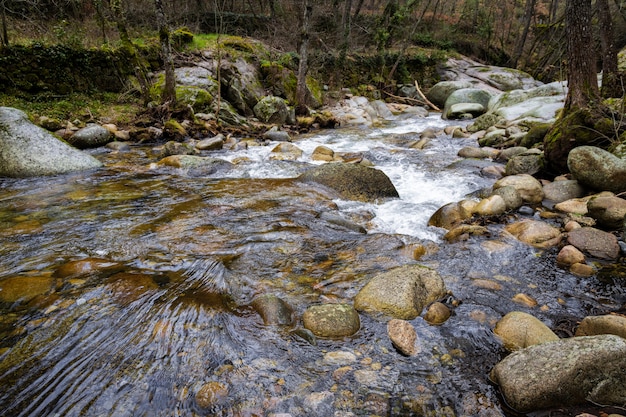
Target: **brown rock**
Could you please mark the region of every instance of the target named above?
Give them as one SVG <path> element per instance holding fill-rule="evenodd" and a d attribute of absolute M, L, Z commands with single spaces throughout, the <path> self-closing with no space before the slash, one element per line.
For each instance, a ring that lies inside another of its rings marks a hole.
<path fill-rule="evenodd" d="M 591 198 L 587 204 L 588 212 L 589 216 L 597 220 L 598 225 L 611 229 L 618 229 L 623 227 L 626 216 L 626 200 L 623 199 L 616 196 L 598 196 L 600 197 Z"/>
<path fill-rule="evenodd" d="M 54 272 L 54 276 L 62 278 L 70 277 L 74 277 L 94 274 L 106 271 L 113 271 L 122 268 L 122 265 L 114 261 L 98 258 L 86 258 L 80 260 L 70 261 L 62 265 Z"/>
<path fill-rule="evenodd" d="M 425 321 L 426 321 L 430 324 L 436 325 L 443 324 L 451 315 L 450 309 L 444 304 L 440 302 L 435 302 L 430 305 L 427 310 L 424 316 Z"/>
<path fill-rule="evenodd" d="M 128 304 L 139 299 L 142 295 L 148 291 L 158 289 L 158 286 L 150 275 L 139 273 L 133 273 L 121 272 L 114 275 L 109 278 L 107 287 L 113 294 L 116 301 L 122 304 Z"/>
<path fill-rule="evenodd" d="M 511 300 L 519 304 L 525 305 L 529 307 L 534 307 L 538 304 L 536 300 L 532 297 L 526 294 L 521 293 L 517 293 Z"/>
<path fill-rule="evenodd" d="M 567 245 L 562 248 L 557 256 L 557 263 L 561 265 L 568 266 L 578 263 L 585 263 L 585 258 L 584 254 L 575 247 L 571 245 Z"/>
<path fill-rule="evenodd" d="M 535 247 L 544 249 L 550 247 L 555 246 L 560 242 L 561 238 L 560 230 L 542 221 L 530 220 L 525 220 L 505 226 L 505 230 L 513 235 L 519 240 Z"/>
<path fill-rule="evenodd" d="M 584 318 L 576 330 L 576 336 L 590 336 L 604 334 L 611 334 L 619 336 L 626 339 L 626 317 L 618 315 L 605 315 L 601 316 L 589 316 Z"/>
<path fill-rule="evenodd" d="M 538 344 L 559 340 L 558 336 L 537 318 L 524 312 L 515 311 L 507 314 L 497 323 L 494 331 L 502 340 L 506 349 L 510 351 L 514 351 Z"/>
<path fill-rule="evenodd" d="M 570 266 L 570 272 L 574 274 L 575 275 L 582 277 L 589 277 L 594 275 L 595 271 L 593 267 L 584 263 L 576 263 Z"/>
<path fill-rule="evenodd" d="M 351 305 L 343 304 L 323 304 L 309 307 L 304 313 L 302 319 L 304 327 L 312 332 L 319 337 L 336 338 L 350 336 L 356 333 L 360 327 L 360 318 L 358 313 Z"/>
<path fill-rule="evenodd" d="M 567 240 L 569 244 L 574 246 L 583 252 L 587 253 L 593 257 L 601 259 L 611 260 L 615 260 L 619 257 L 620 249 L 617 239 L 614 235 L 591 227 L 584 227 L 569 232 Z"/>
<path fill-rule="evenodd" d="M 215 381 L 211 381 L 203 385 L 200 389 L 196 394 L 195 398 L 197 403 L 199 407 L 207 409 L 219 404 L 227 399 L 229 390 L 227 385 L 223 383 Z"/>
<path fill-rule="evenodd" d="M 513 175 L 504 177 L 496 182 L 493 187 L 494 190 L 506 186 L 513 186 L 519 193 L 525 203 L 532 204 L 540 204 L 544 197 L 543 187 L 540 182 L 532 176 L 527 174 L 521 174 L 519 175 Z"/>
<path fill-rule="evenodd" d="M 14 276 L 0 280 L 0 302 L 11 303 L 20 302 L 27 302 L 40 295 L 46 294 L 54 288 L 54 278 L 47 276 Z"/>
<path fill-rule="evenodd" d="M 412 356 L 419 353 L 419 347 L 417 344 L 417 334 L 415 329 L 408 321 L 397 319 L 393 319 L 388 322 L 387 329 L 388 335 L 394 346 L 403 354 L 408 356 Z"/>

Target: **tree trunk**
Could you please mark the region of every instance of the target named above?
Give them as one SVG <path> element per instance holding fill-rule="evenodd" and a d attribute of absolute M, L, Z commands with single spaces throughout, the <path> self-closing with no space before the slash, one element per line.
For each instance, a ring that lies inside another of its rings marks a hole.
<path fill-rule="evenodd" d="M 354 13 L 352 17 L 352 20 L 356 20 L 360 13 L 364 0 L 359 0 L 355 9 Z"/>
<path fill-rule="evenodd" d="M 596 3 L 598 9 L 598 13 L 600 30 L 600 36 L 602 51 L 602 85 L 601 94 L 603 98 L 618 97 L 622 97 L 624 92 L 622 88 L 618 68 L 617 52 L 614 41 L 613 22 L 608 2 L 607 0 L 597 0 Z"/>
<path fill-rule="evenodd" d="M 347 53 L 349 46 L 349 41 L 351 29 L 351 16 L 352 0 L 345 0 L 344 8 L 341 25 L 342 29 L 342 33 L 340 41 L 340 49 L 338 66 L 342 67 L 345 61 Z"/>
<path fill-rule="evenodd" d="M 614 126 L 600 100 L 595 61 L 596 57 L 594 51 L 592 40 L 591 14 L 592 9 L 591 0 L 567 0 L 566 6 L 565 27 L 567 41 L 568 61 L 568 93 L 563 111 L 554 125 L 544 139 L 544 153 L 547 171 L 552 174 L 558 174 L 568 171 L 567 158 L 570 151 L 575 147 L 585 145 L 603 146 L 608 139 L 614 135 Z"/>
<path fill-rule="evenodd" d="M 0 37 L 1 39 L 1 46 L 8 46 L 9 44 L 8 32 L 6 18 L 6 11 L 5 0 L 1 0 L 0 2 L 0 6 L 2 29 L 2 33 Z"/>
<path fill-rule="evenodd" d="M 566 28 L 568 59 L 568 94 L 565 105 L 565 112 L 576 109 L 588 107 L 590 104 L 597 103 L 600 98 L 597 79 L 596 58 L 594 49 L 591 22 L 591 0 L 568 0 L 566 4 Z"/>
<path fill-rule="evenodd" d="M 165 69 L 165 83 L 162 95 L 162 103 L 168 103 L 172 106 L 176 104 L 176 82 L 175 78 L 173 57 L 171 49 L 170 32 L 166 19 L 164 10 L 162 0 L 155 0 L 156 16 L 162 55 Z"/>
<path fill-rule="evenodd" d="M 308 114 L 307 105 L 308 89 L 306 83 L 306 77 L 308 70 L 308 57 L 309 35 L 309 26 L 313 8 L 311 0 L 305 0 L 305 4 L 301 31 L 299 52 L 300 56 L 297 79 L 296 96 L 296 114 Z"/>
<path fill-rule="evenodd" d="M 511 67 L 516 68 L 519 60 L 523 52 L 525 44 L 534 12 L 536 0 L 526 0 L 525 12 L 524 17 L 524 26 L 523 31 L 515 47 L 514 53 L 511 59 Z"/>

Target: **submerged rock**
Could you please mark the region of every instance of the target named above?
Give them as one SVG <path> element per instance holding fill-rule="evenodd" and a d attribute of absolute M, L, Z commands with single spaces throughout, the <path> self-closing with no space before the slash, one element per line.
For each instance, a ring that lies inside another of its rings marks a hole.
<path fill-rule="evenodd" d="M 292 307 L 279 297 L 271 294 L 265 294 L 254 298 L 251 305 L 254 309 L 261 317 L 265 325 L 290 325 L 293 321 L 293 311 Z"/>
<path fill-rule="evenodd" d="M 391 181 L 382 171 L 357 164 L 339 163 L 329 163 L 312 168 L 300 175 L 297 180 L 307 183 L 317 183 L 332 189 L 338 193 L 342 198 L 353 200 L 369 202 L 375 202 L 380 199 L 400 197 L 398 193 Z"/>
<path fill-rule="evenodd" d="M 31 300 L 37 296 L 49 293 L 54 287 L 54 278 L 47 276 L 15 276 L 0 280 L 0 302 L 8 303 L 27 302 Z"/>
<path fill-rule="evenodd" d="M 396 319 L 393 319 L 388 322 L 387 327 L 388 335 L 394 347 L 403 354 L 409 356 L 415 355 L 419 352 L 419 348 L 417 344 L 417 334 L 415 328 L 408 321 Z"/>
<path fill-rule="evenodd" d="M 411 320 L 419 316 L 426 305 L 442 297 L 446 291 L 443 279 L 435 270 L 419 265 L 414 264 L 399 267 L 375 276 L 357 294 L 354 301 L 354 305 L 357 310 L 373 313 L 382 313 L 397 319 Z"/>
<path fill-rule="evenodd" d="M 70 278 L 94 275 L 107 272 L 114 273 L 124 268 L 123 264 L 107 259 L 89 257 L 84 259 L 69 261 L 61 265 L 55 270 L 54 275 L 55 277 L 64 278 Z"/>
<path fill-rule="evenodd" d="M 626 339 L 613 335 L 577 337 L 537 345 L 515 352 L 497 364 L 491 372 L 491 377 L 499 386 L 508 404 L 514 409 L 520 412 L 526 412 L 553 407 L 567 407 L 591 401 L 597 404 L 622 406 L 626 401 Z"/>
<path fill-rule="evenodd" d="M 26 113 L 17 109 L 5 107 L 0 107 L 0 176 L 15 177 L 27 177 L 52 175 L 97 168 L 103 166 L 98 160 L 91 156 L 78 150 L 57 138 L 42 128 L 35 125 L 30 122 Z"/>
<path fill-rule="evenodd" d="M 506 225 L 505 230 L 513 235 L 519 240 L 535 247 L 543 249 L 557 245 L 561 239 L 561 233 L 559 229 L 541 221 L 531 220 L 525 220 L 518 222 Z"/>
<path fill-rule="evenodd" d="M 229 389 L 228 385 L 217 381 L 210 381 L 202 386 L 198 391 L 195 396 L 196 403 L 200 408 L 207 409 L 217 405 L 225 401 L 228 397 Z"/>
<path fill-rule="evenodd" d="M 350 305 L 346 304 L 324 304 L 310 307 L 303 314 L 302 319 L 304 327 L 312 332 L 316 336 L 330 338 L 339 338 L 353 335 L 360 329 L 360 320 L 359 315 L 355 309 Z"/>

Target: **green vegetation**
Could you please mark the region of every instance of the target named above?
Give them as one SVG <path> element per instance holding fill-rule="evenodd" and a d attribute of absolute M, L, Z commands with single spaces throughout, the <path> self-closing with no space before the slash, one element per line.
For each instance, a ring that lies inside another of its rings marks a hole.
<path fill-rule="evenodd" d="M 0 92 L 0 106 L 13 107 L 26 111 L 33 120 L 43 115 L 53 118 L 72 121 L 77 119 L 83 122 L 95 121 L 104 122 L 114 122 L 122 125 L 131 123 L 142 109 L 141 105 L 136 98 L 126 94 L 104 93 L 74 93 L 63 96 L 42 94 L 34 96 L 12 95 Z"/>

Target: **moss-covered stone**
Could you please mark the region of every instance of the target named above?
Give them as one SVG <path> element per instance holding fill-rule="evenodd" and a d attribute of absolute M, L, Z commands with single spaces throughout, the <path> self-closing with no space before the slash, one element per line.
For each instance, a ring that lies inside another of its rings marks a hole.
<path fill-rule="evenodd" d="M 552 126 L 552 123 L 535 123 L 530 129 L 524 137 L 520 142 L 520 146 L 530 148 L 537 144 L 542 143 L 546 135 Z"/>
<path fill-rule="evenodd" d="M 177 99 L 181 105 L 189 105 L 193 108 L 194 112 L 205 112 L 209 111 L 213 102 L 214 98 L 208 91 L 202 88 L 187 86 L 178 86 L 176 89 Z"/>
<path fill-rule="evenodd" d="M 194 38 L 193 34 L 187 27 L 183 27 L 175 30 L 170 34 L 170 38 L 174 48 L 179 50 L 192 43 Z"/>
<path fill-rule="evenodd" d="M 562 173 L 568 171 L 567 164 L 567 156 L 572 149 L 579 146 L 588 145 L 606 147 L 615 133 L 613 124 L 611 120 L 604 120 L 605 118 L 601 111 L 589 108 L 570 111 L 567 115 L 558 119 L 552 128 L 547 133 L 543 140 L 547 171 L 554 173 Z"/>

